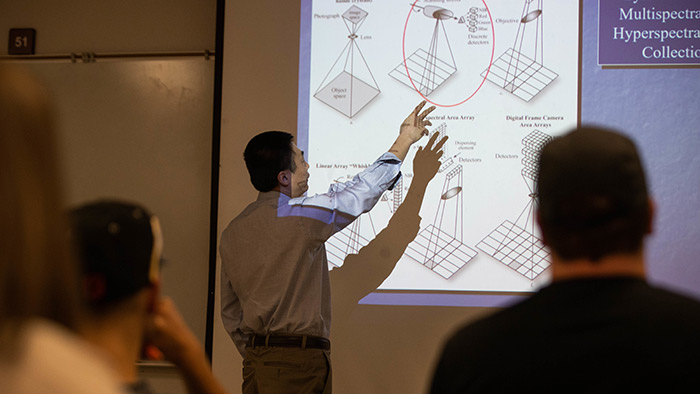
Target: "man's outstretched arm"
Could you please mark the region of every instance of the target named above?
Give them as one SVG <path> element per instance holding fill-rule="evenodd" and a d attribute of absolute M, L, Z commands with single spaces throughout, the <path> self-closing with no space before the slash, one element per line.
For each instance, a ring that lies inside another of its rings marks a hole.
<path fill-rule="evenodd" d="M 415 108 L 401 124 L 398 137 L 388 152 L 383 154 L 377 161 L 347 182 L 332 184 L 327 193 L 304 197 L 300 197 L 289 200 L 288 204 L 281 205 L 278 213 L 279 217 L 292 216 L 303 216 L 315 219 L 320 223 L 327 225 L 327 231 L 313 232 L 324 240 L 341 230 L 361 214 L 372 209 L 385 191 L 392 188 L 399 178 L 401 165 L 411 145 L 429 133 L 426 127 L 432 123 L 425 118 L 436 108 L 431 107 L 421 112 L 427 102 L 423 101 Z"/>
<path fill-rule="evenodd" d="M 288 205 L 300 207 L 317 207 L 339 212 L 349 217 L 353 218 L 371 209 L 384 191 L 391 188 L 399 178 L 401 164 L 405 158 L 411 145 L 429 133 L 426 127 L 432 123 L 425 118 L 436 108 L 432 106 L 420 113 L 427 101 L 421 101 L 402 123 L 399 131 L 399 135 L 387 153 L 383 154 L 378 160 L 348 182 L 333 184 L 327 193 L 291 199 Z M 293 212 L 290 216 L 297 213 Z"/>

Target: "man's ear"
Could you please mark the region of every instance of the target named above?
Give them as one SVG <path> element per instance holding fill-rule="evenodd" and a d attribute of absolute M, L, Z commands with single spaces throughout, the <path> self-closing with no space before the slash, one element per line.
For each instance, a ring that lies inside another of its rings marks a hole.
<path fill-rule="evenodd" d="M 278 182 L 281 187 L 289 187 L 291 184 L 291 171 L 289 170 L 283 170 L 278 173 L 277 178 Z"/>

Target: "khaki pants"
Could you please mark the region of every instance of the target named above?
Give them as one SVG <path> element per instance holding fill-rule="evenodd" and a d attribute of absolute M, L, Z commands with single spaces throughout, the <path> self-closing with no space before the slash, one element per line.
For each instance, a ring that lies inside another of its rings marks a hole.
<path fill-rule="evenodd" d="M 258 346 L 247 348 L 245 358 L 243 362 L 243 375 L 242 394 L 276 394 L 280 393 L 301 394 L 331 394 L 331 375 L 330 352 L 326 350 L 307 348 L 308 349 Z"/>

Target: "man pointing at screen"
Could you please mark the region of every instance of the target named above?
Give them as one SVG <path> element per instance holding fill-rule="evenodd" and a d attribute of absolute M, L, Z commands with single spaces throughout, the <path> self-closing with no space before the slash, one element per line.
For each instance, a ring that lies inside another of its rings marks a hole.
<path fill-rule="evenodd" d="M 421 112 L 426 102 L 421 102 L 400 125 L 399 135 L 389 150 L 349 182 L 332 185 L 328 193 L 307 197 L 302 196 L 308 189 L 308 165 L 290 133 L 275 131 L 264 132 L 251 139 L 243 153 L 252 184 L 260 192 L 258 198 L 240 213 L 223 232 L 220 244 L 222 263 L 222 319 L 225 327 L 243 357 L 243 393 L 331 393 L 330 347 L 329 336 L 331 315 L 328 267 L 324 242 L 359 216 L 373 207 L 385 191 L 391 189 L 400 177 L 400 167 L 411 145 L 428 133 L 426 126 L 432 124 L 425 117 L 436 108 L 431 107 Z"/>

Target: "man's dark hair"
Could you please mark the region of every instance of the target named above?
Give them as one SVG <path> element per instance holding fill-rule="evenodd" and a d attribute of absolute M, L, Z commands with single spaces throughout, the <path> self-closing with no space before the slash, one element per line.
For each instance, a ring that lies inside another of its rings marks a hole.
<path fill-rule="evenodd" d="M 151 284 L 150 272 L 153 256 L 154 236 L 152 232 L 150 213 L 143 207 L 127 202 L 108 200 L 101 200 L 82 205 L 68 212 L 71 225 L 71 238 L 81 265 L 86 288 L 88 305 L 96 312 L 104 311 L 130 297 L 138 291 Z"/>
<path fill-rule="evenodd" d="M 645 175 L 634 143 L 628 138 L 614 131 L 593 127 L 581 127 L 560 138 L 554 139 L 544 147 L 540 155 L 538 185 L 540 224 L 544 238 L 550 248 L 564 260 L 585 258 L 596 262 L 604 256 L 616 253 L 632 253 L 640 250 L 644 235 L 649 231 L 650 212 Z"/>
<path fill-rule="evenodd" d="M 244 158 L 250 177 L 251 182 L 257 191 L 264 192 L 268 192 L 278 185 L 277 177 L 280 172 L 288 169 L 294 172 L 296 168 L 293 158 L 292 142 L 294 137 L 290 133 L 279 131 L 268 131 L 257 135 L 250 140 L 245 149 L 244 154 Z"/>

